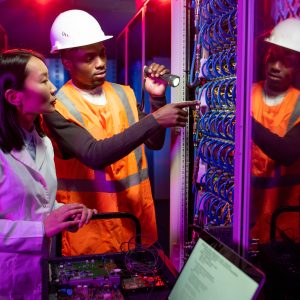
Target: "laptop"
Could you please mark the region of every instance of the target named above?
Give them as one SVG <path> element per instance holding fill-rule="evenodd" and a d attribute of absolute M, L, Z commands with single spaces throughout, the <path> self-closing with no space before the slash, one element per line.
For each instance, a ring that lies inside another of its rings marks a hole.
<path fill-rule="evenodd" d="M 200 230 L 200 236 L 191 254 L 183 268 L 168 298 L 170 300 L 194 300 L 198 299 L 207 300 L 214 300 L 218 299 L 227 300 L 245 300 L 256 299 L 265 281 L 265 275 L 252 264 L 204 230 Z"/>

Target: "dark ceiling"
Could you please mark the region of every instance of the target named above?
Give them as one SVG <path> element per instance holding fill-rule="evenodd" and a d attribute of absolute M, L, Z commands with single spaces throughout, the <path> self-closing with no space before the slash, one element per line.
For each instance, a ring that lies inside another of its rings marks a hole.
<path fill-rule="evenodd" d="M 124 27 L 136 12 L 136 0 L 0 0 L 0 25 L 2 25 L 8 34 L 8 43 L 10 48 L 17 47 L 30 48 L 42 52 L 45 56 L 49 55 L 50 46 L 49 35 L 52 22 L 60 12 L 70 9 L 81 9 L 88 12 L 97 18 L 105 34 L 117 37 Z M 108 57 L 114 57 L 115 39 L 106 42 Z"/>

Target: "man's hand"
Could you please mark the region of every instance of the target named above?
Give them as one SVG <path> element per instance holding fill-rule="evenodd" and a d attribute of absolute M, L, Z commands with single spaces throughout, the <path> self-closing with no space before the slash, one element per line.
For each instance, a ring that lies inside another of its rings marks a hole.
<path fill-rule="evenodd" d="M 184 102 L 174 103 L 166 105 L 154 112 L 152 114 L 156 120 L 160 125 L 161 126 L 165 128 L 178 126 L 183 128 L 188 120 L 188 112 L 183 108 L 190 107 L 191 107 L 199 105 L 199 101 L 186 101 Z"/>
<path fill-rule="evenodd" d="M 164 65 L 160 65 L 155 63 L 152 63 L 149 67 L 150 71 L 151 69 L 151 74 L 145 78 L 145 89 L 151 96 L 155 97 L 159 97 L 164 96 L 167 84 L 166 83 L 166 82 L 160 79 L 159 76 L 165 74 L 170 73 L 170 70 L 165 67 Z"/>

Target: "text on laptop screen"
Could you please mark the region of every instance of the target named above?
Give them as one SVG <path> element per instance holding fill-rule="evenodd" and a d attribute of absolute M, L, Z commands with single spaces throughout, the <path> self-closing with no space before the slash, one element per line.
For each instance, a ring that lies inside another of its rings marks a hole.
<path fill-rule="evenodd" d="M 174 287 L 168 298 L 170 300 L 193 300 L 197 299 L 210 300 L 222 299 L 223 300 L 243 300 L 252 299 L 259 285 L 259 284 L 230 261 L 203 240 L 200 237 L 197 242 Z"/>

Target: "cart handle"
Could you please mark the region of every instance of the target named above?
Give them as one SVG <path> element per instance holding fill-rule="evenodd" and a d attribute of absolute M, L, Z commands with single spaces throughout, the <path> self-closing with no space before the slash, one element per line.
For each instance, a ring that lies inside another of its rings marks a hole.
<path fill-rule="evenodd" d="M 139 219 L 134 215 L 130 213 L 124 212 L 104 212 L 106 213 L 102 213 L 94 214 L 91 219 L 92 220 L 107 219 L 117 219 L 117 218 L 121 219 L 125 218 L 130 219 L 135 222 L 136 232 L 136 239 L 135 237 L 136 243 L 136 247 L 142 246 L 141 245 L 141 225 Z M 56 237 L 55 248 L 55 253 L 56 257 L 60 257 L 61 255 L 62 241 L 62 233 L 58 233 Z"/>
<path fill-rule="evenodd" d="M 300 206 L 282 206 L 284 207 L 280 207 L 275 210 L 272 215 L 271 220 L 270 236 L 270 240 L 271 242 L 275 242 L 276 226 L 276 222 L 279 215 L 286 212 L 300 212 Z"/>
<path fill-rule="evenodd" d="M 130 213 L 124 212 L 104 212 L 106 213 L 102 213 L 94 214 L 91 219 L 114 219 L 121 218 L 119 219 L 127 218 L 132 219 L 130 220 L 134 221 L 136 228 L 136 245 L 141 245 L 141 227 L 139 219 L 134 215 Z"/>

